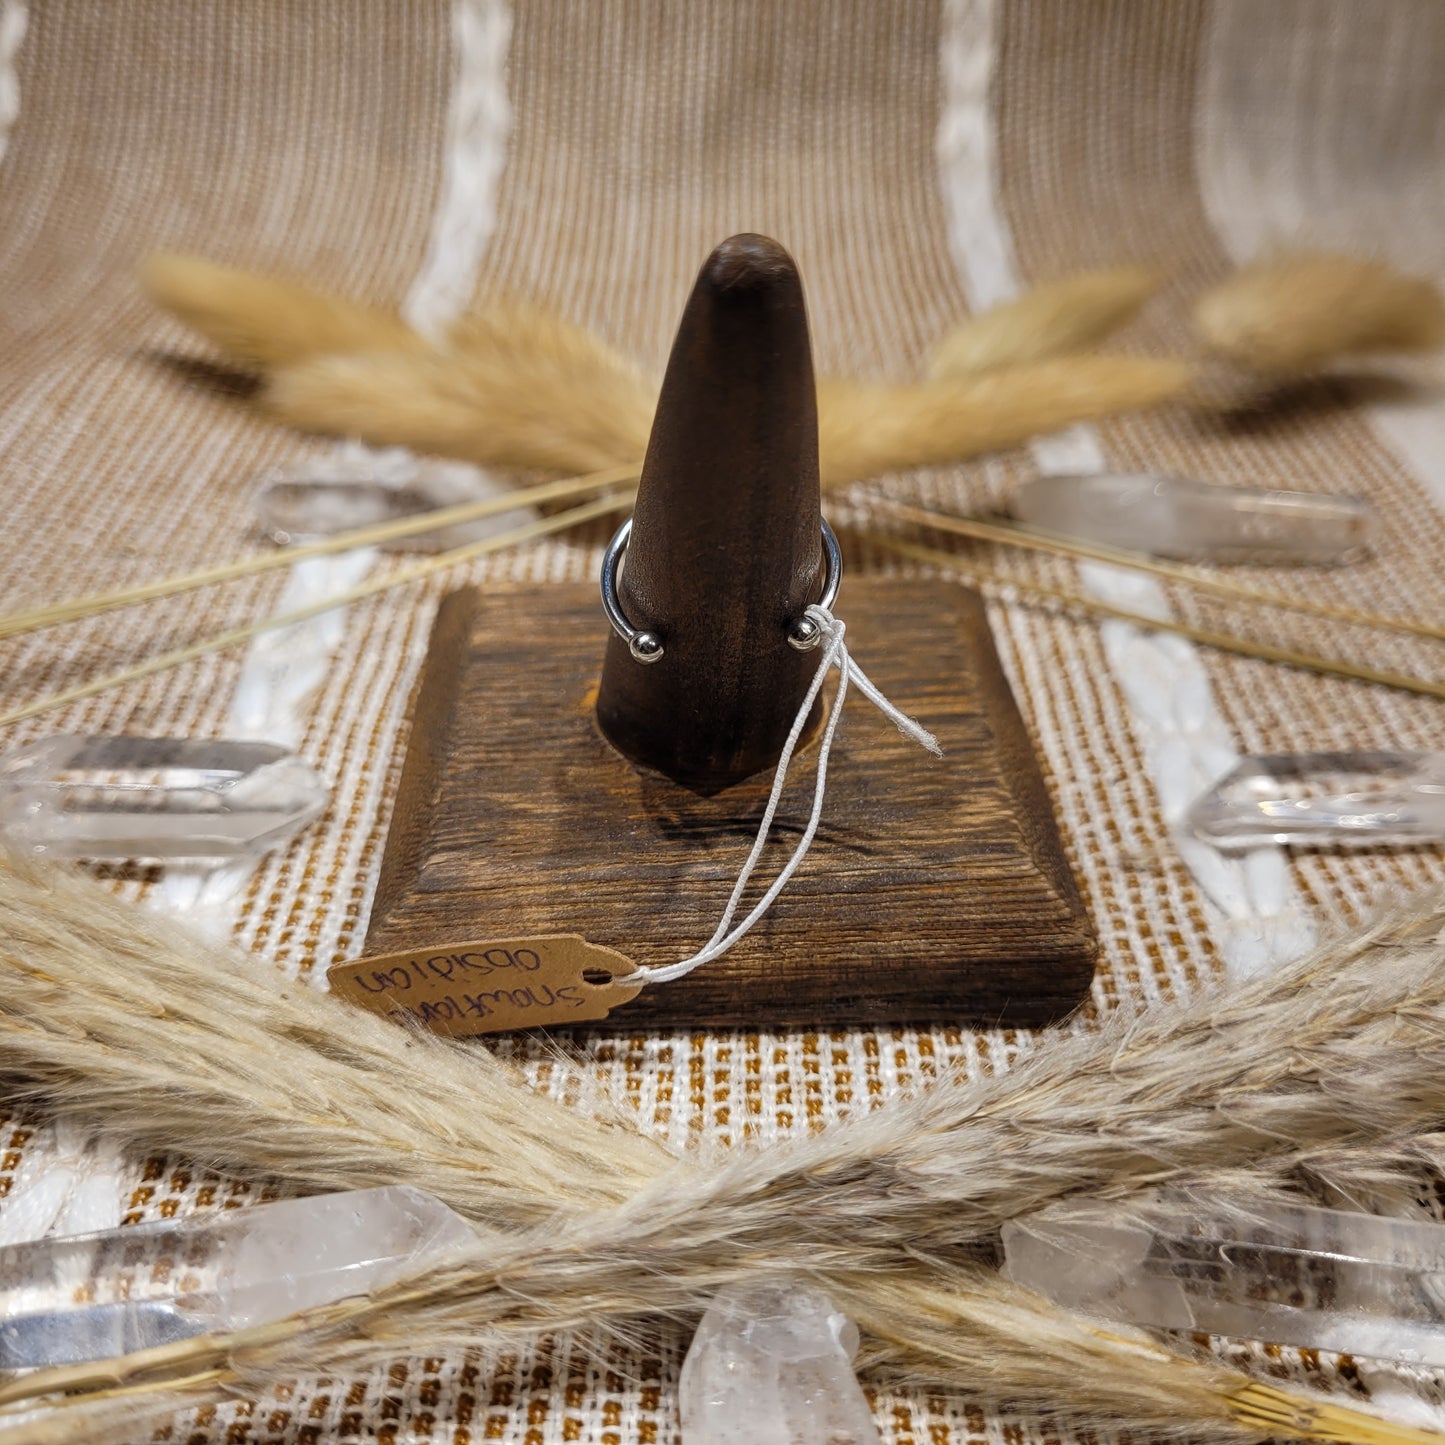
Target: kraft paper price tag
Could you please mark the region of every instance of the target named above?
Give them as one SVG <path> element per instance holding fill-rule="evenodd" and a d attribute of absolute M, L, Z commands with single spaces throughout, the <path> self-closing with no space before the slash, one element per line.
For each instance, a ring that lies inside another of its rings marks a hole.
<path fill-rule="evenodd" d="M 626 982 L 636 966 L 623 954 L 570 934 L 457 943 L 339 963 L 327 970 L 332 992 L 369 1010 L 397 1020 L 419 1022 L 436 1033 L 456 1037 L 599 1020 L 637 995 L 642 984 Z"/>

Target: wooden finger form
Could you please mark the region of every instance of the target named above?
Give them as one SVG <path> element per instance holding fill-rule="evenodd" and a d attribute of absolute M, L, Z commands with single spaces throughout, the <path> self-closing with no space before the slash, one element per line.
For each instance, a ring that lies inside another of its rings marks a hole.
<path fill-rule="evenodd" d="M 820 594 L 822 561 L 816 397 L 801 280 L 788 253 L 768 238 L 746 235 L 722 243 L 708 260 L 686 305 L 667 369 L 642 474 L 620 591 L 630 621 L 659 635 L 666 651 L 650 666 L 637 662 L 619 636 L 609 640 L 596 710 L 604 734 L 627 756 L 699 791 L 717 791 L 774 764 L 816 667 L 816 659 L 789 646 L 786 627 Z"/>

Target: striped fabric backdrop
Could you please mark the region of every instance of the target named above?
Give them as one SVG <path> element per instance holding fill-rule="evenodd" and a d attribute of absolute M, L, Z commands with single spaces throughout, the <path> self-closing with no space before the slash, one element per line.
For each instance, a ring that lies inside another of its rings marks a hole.
<path fill-rule="evenodd" d="M 802 264 L 820 367 L 872 378 L 909 376 L 949 322 L 1060 272 L 1136 259 L 1168 270 L 1171 286 L 1126 339 L 1135 350 L 1184 351 L 1188 299 L 1239 261 L 1278 245 L 1353 246 L 1438 275 L 1445 267 L 1445 12 L 1431 0 L 942 0 L 668 3 L 645 0 L 212 0 L 0 0 L 0 488 L 9 560 L 0 581 L 6 610 L 227 559 L 261 545 L 251 501 L 267 467 L 337 450 L 255 418 L 138 292 L 135 265 L 153 248 L 185 249 L 403 306 L 418 327 L 438 329 L 480 298 L 515 294 L 556 308 L 656 367 L 693 274 L 714 242 L 743 228 L 778 236 Z M 1439 703 L 1224 656 L 1112 622 L 1103 626 L 997 601 L 990 616 L 1105 950 L 1090 1010 L 1069 1027 L 1271 967 L 1392 892 L 1445 878 L 1439 849 L 1357 855 L 1260 850 L 1235 863 L 1178 843 L 1171 827 L 1192 793 L 1240 752 L 1441 744 Z M 290 849 L 206 885 L 116 885 L 235 937 L 291 975 L 315 976 L 360 948 L 405 746 L 407 706 L 437 599 L 456 580 L 370 601 L 282 640 L 208 658 L 11 730 L 3 746 L 60 730 L 283 736 L 326 774 L 334 807 Z M 1279 586 L 1380 611 L 1445 616 L 1438 510 L 1445 501 L 1445 410 L 1387 388 L 1356 392 L 1329 384 L 1287 428 L 1236 426 L 1179 412 L 1109 421 L 974 464 L 885 479 L 893 495 L 961 509 L 1000 499 L 1015 479 L 1044 470 L 1134 467 L 1372 496 L 1383 526 L 1373 559 L 1344 571 L 1281 577 Z M 734 1145 L 817 1129 L 940 1074 L 1004 1069 L 1033 1036 L 956 1028 L 630 1034 L 622 1017 L 560 1058 L 521 1038 L 499 1044 L 545 1088 L 564 1094 L 589 1072 L 667 1141 Z M 664 1333 L 653 1351 L 594 1363 L 563 1341 L 484 1369 L 465 1359 L 413 1359 L 376 1378 L 312 1388 L 180 1426 L 173 1439 L 237 1445 L 328 1439 L 644 1442 L 676 1439 L 673 1390 L 684 1341 Z M 0 1243 L 258 1198 L 274 1185 L 206 1177 L 179 1160 L 105 1156 L 76 1131 L 7 1115 L 0 1124 Z M 343 585 L 391 559 L 338 559 L 0 644 L 0 699 L 7 706 Z M 1016 565 L 1105 597 L 1415 672 L 1439 666 L 1423 643 L 1368 637 L 1342 624 L 1250 619 L 1166 587 L 1048 560 Z M 972 1400 L 875 1395 L 886 1441 L 953 1445 L 1041 1438 L 1028 1421 L 994 1417 Z M 473 566 L 471 579 L 577 579 L 593 575 L 608 525 Z M 893 565 L 863 548 L 855 569 Z M 866 518 L 868 487 L 844 500 Z"/>

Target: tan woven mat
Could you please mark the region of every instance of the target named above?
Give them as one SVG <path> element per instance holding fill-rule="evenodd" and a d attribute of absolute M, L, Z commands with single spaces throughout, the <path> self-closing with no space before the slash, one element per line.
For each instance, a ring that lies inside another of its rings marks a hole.
<path fill-rule="evenodd" d="M 1283 243 L 1356 246 L 1437 274 L 1445 264 L 1445 12 L 1432 0 L 1081 0 L 836 0 L 813 4 L 628 0 L 211 0 L 0 0 L 0 494 L 8 547 L 0 600 L 7 609 L 173 572 L 261 546 L 251 502 L 265 468 L 337 447 L 268 425 L 182 357 L 203 353 L 141 298 L 134 267 L 153 248 L 185 249 L 405 306 L 419 324 L 442 322 L 480 297 L 512 293 L 556 308 L 656 367 L 693 274 L 714 242 L 743 228 L 778 236 L 802 264 L 820 367 L 870 377 L 909 376 L 948 323 L 1051 274 L 1136 259 L 1168 269 L 1171 288 L 1125 340 L 1136 351 L 1183 352 L 1187 298 L 1259 249 Z M 1090 1013 L 1188 994 L 1207 978 L 1264 970 L 1389 892 L 1445 877 L 1442 852 L 1265 854 L 1246 866 L 1180 851 L 1168 822 L 1224 752 L 1441 744 L 1440 704 L 1003 602 L 990 615 L 1105 951 Z M 225 652 L 11 730 L 4 745 L 61 730 L 287 734 L 330 782 L 333 809 L 293 847 L 197 896 L 163 884 L 119 884 L 235 936 L 286 971 L 316 973 L 359 950 L 406 741 L 405 711 L 442 584 L 376 598 L 266 654 Z M 1111 422 L 979 464 L 886 480 L 893 495 L 961 509 L 1001 495 L 1011 479 L 1063 458 L 1371 496 L 1383 521 L 1373 561 L 1280 584 L 1384 612 L 1445 617 L 1438 506 L 1445 493 L 1445 410 L 1380 401 L 1346 406 L 1343 384 L 1274 429 L 1206 423 L 1181 411 Z M 576 1058 L 672 1143 L 772 1138 L 819 1128 L 942 1072 L 1000 1069 L 1033 1039 L 939 1022 L 934 1029 L 589 1035 Z M 684 1341 L 663 1335 L 653 1355 L 618 1353 L 604 1369 L 563 1343 L 485 1370 L 463 1359 L 411 1359 L 378 1379 L 304 1386 L 258 1410 L 221 1411 L 174 1435 L 201 1444 L 333 1439 L 645 1442 L 675 1439 L 673 1387 Z M 220 1205 L 263 1188 L 200 1177 L 179 1161 L 105 1159 L 69 1135 L 11 1118 L 0 1137 L 0 1240 Z M 0 644 L 0 685 L 7 706 L 256 616 L 341 577 L 335 561 Z M 1148 605 L 1428 676 L 1439 662 L 1425 644 L 1230 612 L 1152 586 Z M 1022 1439 L 1032 1428 L 955 1399 L 876 1397 L 886 1440 L 944 1445 Z M 608 529 L 474 566 L 472 579 L 590 577 Z M 555 1058 L 525 1040 L 502 1044 L 546 1088 L 570 1087 Z M 1109 589 L 1061 564 L 1017 563 L 1029 573 Z"/>

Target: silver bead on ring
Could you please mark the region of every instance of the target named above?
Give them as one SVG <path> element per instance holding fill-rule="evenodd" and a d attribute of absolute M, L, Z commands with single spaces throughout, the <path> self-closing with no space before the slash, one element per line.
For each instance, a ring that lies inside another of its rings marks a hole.
<path fill-rule="evenodd" d="M 600 574 L 601 599 L 605 615 L 614 632 L 627 643 L 632 657 L 641 664 L 652 664 L 664 655 L 664 642 L 655 632 L 634 628 L 623 611 L 618 592 L 618 582 L 630 538 L 632 519 L 628 518 L 616 532 L 605 551 Z M 825 565 L 824 592 L 816 604 L 830 611 L 838 594 L 842 570 L 841 550 L 835 534 L 827 521 L 823 519 L 821 528 Z M 789 644 L 798 651 L 807 651 L 816 647 L 821 639 L 821 630 L 814 621 L 806 616 L 799 616 L 788 625 L 787 635 Z"/>

